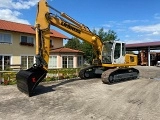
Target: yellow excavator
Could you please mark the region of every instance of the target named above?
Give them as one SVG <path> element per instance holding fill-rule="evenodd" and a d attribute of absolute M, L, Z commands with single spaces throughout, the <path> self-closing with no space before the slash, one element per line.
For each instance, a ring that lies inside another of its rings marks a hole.
<path fill-rule="evenodd" d="M 26 70 L 21 70 L 17 73 L 16 77 L 17 81 L 17 86 L 20 91 L 25 93 L 29 96 L 32 96 L 36 87 L 46 76 L 48 68 L 48 64 L 50 49 L 50 27 L 51 25 L 56 27 L 78 38 L 87 42 L 93 46 L 94 52 L 96 56 L 91 66 L 81 69 L 79 73 L 79 77 L 82 79 L 95 78 L 101 76 L 102 82 L 105 83 L 111 84 L 117 82 L 130 79 L 135 79 L 139 76 L 139 71 L 137 69 L 130 67 L 132 66 L 136 66 L 137 64 L 137 56 L 135 55 L 130 54 L 126 54 L 125 49 L 125 43 L 118 41 L 108 41 L 102 42 L 102 41 L 99 36 L 90 31 L 88 27 L 78 22 L 66 14 L 57 10 L 48 4 L 46 0 L 40 0 L 38 3 L 37 10 L 37 14 L 35 23 L 36 37 L 36 63 L 30 68 Z M 50 10 L 54 11 L 52 14 Z"/>

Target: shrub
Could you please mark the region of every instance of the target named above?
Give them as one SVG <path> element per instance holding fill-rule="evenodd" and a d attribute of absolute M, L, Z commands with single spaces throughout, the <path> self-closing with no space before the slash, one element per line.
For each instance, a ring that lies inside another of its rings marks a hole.
<path fill-rule="evenodd" d="M 4 72 L 6 73 L 2 73 L 1 76 L 3 80 L 2 83 L 4 85 L 11 85 L 16 84 L 16 72 Z"/>
<path fill-rule="evenodd" d="M 78 77 L 78 73 L 80 69 L 78 68 L 63 68 L 59 69 L 56 69 L 48 70 L 48 73 L 46 77 L 42 82 L 45 82 L 59 80 L 66 79 L 70 79 Z M 1 76 L 3 79 L 2 84 L 5 85 L 12 85 L 17 83 L 16 76 L 17 72 L 8 72 L 10 71 L 6 72 L 6 71 L 2 73 L 1 72 Z"/>

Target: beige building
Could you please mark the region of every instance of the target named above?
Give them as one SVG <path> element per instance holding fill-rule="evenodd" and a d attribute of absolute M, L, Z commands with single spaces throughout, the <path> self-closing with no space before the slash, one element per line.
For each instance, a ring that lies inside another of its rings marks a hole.
<path fill-rule="evenodd" d="M 83 52 L 79 51 L 80 50 L 75 50 L 68 48 L 60 47 L 62 48 L 56 48 L 51 50 L 50 52 L 49 65 L 49 69 L 54 68 L 75 68 L 79 67 L 83 65 Z"/>
<path fill-rule="evenodd" d="M 9 65 L 22 65 L 22 68 L 27 69 L 31 67 L 35 62 L 35 51 L 36 47 L 35 44 L 35 32 L 33 28 L 33 26 L 29 25 L 12 22 L 7 21 L 3 20 L 0 20 L 0 70 L 5 70 L 6 66 Z M 54 30 L 51 30 L 51 41 L 50 39 L 51 46 L 50 44 L 51 49 L 49 63 L 49 69 L 58 68 L 76 68 L 82 65 L 83 63 L 83 52 L 63 47 L 63 40 L 68 38 L 64 35 Z"/>

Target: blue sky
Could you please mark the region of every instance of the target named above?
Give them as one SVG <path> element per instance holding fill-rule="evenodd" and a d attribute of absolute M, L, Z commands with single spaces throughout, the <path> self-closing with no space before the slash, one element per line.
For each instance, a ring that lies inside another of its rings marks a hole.
<path fill-rule="evenodd" d="M 105 31 L 112 30 L 116 32 L 118 36 L 118 39 L 127 43 L 146 42 L 156 41 L 160 41 L 160 0 L 105 0 L 48 0 L 47 2 L 53 7 L 59 10 L 59 11 L 67 13 L 70 16 L 81 23 L 82 23 L 89 27 L 91 31 L 94 29 L 98 30 L 103 27 Z M 36 12 L 36 5 L 39 0 L 1 0 L 0 9 L 0 19 L 10 20 L 11 21 L 34 25 Z M 60 32 L 69 37 L 73 37 L 72 36 L 54 27 L 51 28 L 54 29 Z"/>

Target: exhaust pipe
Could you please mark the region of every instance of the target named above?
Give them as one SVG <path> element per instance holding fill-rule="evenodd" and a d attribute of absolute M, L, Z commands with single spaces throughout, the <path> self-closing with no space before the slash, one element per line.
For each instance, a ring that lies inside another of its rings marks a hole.
<path fill-rule="evenodd" d="M 34 92 L 34 90 L 41 81 L 46 77 L 47 72 L 48 71 L 41 67 L 32 67 L 26 70 L 20 70 L 16 75 L 17 84 L 17 88 L 22 92 L 28 95 L 29 97 L 33 96 Z"/>

